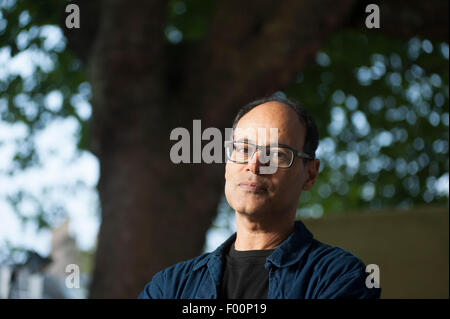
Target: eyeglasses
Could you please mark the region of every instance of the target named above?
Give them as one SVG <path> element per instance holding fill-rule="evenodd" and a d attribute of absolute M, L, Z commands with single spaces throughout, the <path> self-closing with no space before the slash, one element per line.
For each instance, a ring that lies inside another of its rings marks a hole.
<path fill-rule="evenodd" d="M 296 150 L 287 146 L 260 146 L 246 142 L 226 141 L 225 144 L 226 153 L 228 160 L 237 163 L 247 163 L 251 160 L 258 149 L 262 150 L 262 163 L 268 163 L 276 167 L 283 168 L 289 168 L 292 164 L 295 156 L 307 159 L 314 159 L 313 157 L 305 153 Z"/>

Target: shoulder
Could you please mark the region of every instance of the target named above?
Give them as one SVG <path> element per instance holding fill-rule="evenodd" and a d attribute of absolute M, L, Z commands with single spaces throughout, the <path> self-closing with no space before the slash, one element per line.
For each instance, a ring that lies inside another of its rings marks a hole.
<path fill-rule="evenodd" d="M 139 295 L 138 299 L 168 298 L 172 298 L 176 291 L 176 287 L 183 283 L 185 280 L 193 270 L 204 264 L 208 261 L 210 253 L 206 253 L 185 261 L 180 262 L 161 270 L 155 274 L 150 282 L 146 284 L 143 291 Z"/>
<path fill-rule="evenodd" d="M 167 277 L 182 277 L 190 273 L 194 270 L 208 261 L 211 253 L 205 253 L 203 254 L 188 260 L 177 263 L 160 271 L 161 274 Z"/>
<path fill-rule="evenodd" d="M 310 252 L 309 259 L 315 264 L 315 268 L 333 272 L 346 273 L 359 270 L 359 271 L 364 270 L 365 272 L 365 264 L 357 257 L 349 251 L 343 248 L 336 246 L 332 246 L 321 242 L 313 238 Z"/>
<path fill-rule="evenodd" d="M 349 251 L 337 246 L 328 245 L 313 239 L 310 254 L 310 261 L 316 275 L 317 293 L 317 298 L 379 298 L 381 289 L 369 289 L 366 285 L 366 278 L 368 274 L 366 271 L 366 266 L 362 260 Z"/>

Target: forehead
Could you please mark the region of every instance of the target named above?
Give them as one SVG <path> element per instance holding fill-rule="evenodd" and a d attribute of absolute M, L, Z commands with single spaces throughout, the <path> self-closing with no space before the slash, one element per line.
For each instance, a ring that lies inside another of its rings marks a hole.
<path fill-rule="evenodd" d="M 245 134 L 256 138 L 256 143 L 260 144 L 259 140 L 274 141 L 277 137 L 274 135 L 278 134 L 278 143 L 287 145 L 301 150 L 303 146 L 306 131 L 304 125 L 299 118 L 297 113 L 291 108 L 280 102 L 273 101 L 262 104 L 255 107 L 243 116 L 236 125 L 235 139 L 246 138 Z"/>

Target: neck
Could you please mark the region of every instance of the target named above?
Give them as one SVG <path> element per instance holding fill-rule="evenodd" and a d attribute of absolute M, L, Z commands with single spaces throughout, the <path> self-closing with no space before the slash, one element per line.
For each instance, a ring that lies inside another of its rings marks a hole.
<path fill-rule="evenodd" d="M 279 218 L 278 221 L 258 221 L 250 220 L 249 216 L 242 215 L 236 212 L 236 221 L 237 235 L 235 243 L 235 249 L 243 251 L 248 250 L 261 250 L 274 249 L 277 247 L 293 232 L 294 228 L 295 219 Z"/>

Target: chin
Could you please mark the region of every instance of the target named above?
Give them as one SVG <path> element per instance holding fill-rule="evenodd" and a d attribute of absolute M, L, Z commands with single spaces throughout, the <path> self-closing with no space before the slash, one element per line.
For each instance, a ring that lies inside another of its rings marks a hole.
<path fill-rule="evenodd" d="M 268 205 L 268 200 L 267 193 L 249 192 L 240 190 L 236 191 L 228 191 L 226 188 L 225 192 L 226 198 L 231 208 L 236 211 L 248 215 L 252 215 L 258 213 L 267 209 Z"/>
<path fill-rule="evenodd" d="M 234 209 L 239 213 L 246 215 L 258 215 L 263 213 L 267 210 L 268 206 L 264 201 L 251 200 L 251 201 L 247 199 L 248 200 L 241 200 L 233 207 L 237 207 Z"/>

